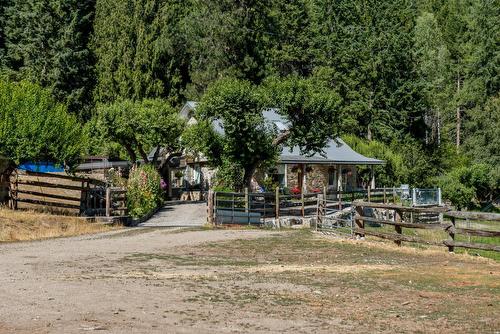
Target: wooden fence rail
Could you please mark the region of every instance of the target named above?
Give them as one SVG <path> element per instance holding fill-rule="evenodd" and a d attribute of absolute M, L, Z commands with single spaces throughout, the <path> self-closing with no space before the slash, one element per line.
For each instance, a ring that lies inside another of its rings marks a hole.
<path fill-rule="evenodd" d="M 361 236 L 369 235 L 385 239 L 393 240 L 396 244 L 401 245 L 402 241 L 441 246 L 446 246 L 450 252 L 453 252 L 455 247 L 484 250 L 489 251 L 500 251 L 500 244 L 493 239 L 493 243 L 475 243 L 456 240 L 457 235 L 473 236 L 477 236 L 489 238 L 496 238 L 500 237 L 500 230 L 484 229 L 484 222 L 496 222 L 500 221 L 500 214 L 452 211 L 448 208 L 444 207 L 408 207 L 395 204 L 383 204 L 358 201 L 354 203 L 356 214 L 354 218 L 355 224 L 354 233 Z M 429 213 L 440 214 L 446 217 L 450 218 L 450 222 L 416 223 L 404 221 L 402 217 L 404 212 L 421 213 Z M 403 228 L 434 230 L 441 230 L 445 232 L 449 235 L 449 239 L 440 241 L 428 240 L 421 238 L 403 234 Z M 366 215 L 366 209 L 375 209 L 381 211 L 393 211 L 393 219 L 384 219 Z M 368 229 L 365 223 L 372 223 L 393 226 L 395 231 L 394 233 L 381 232 Z M 465 219 L 468 221 L 482 221 L 483 223 L 475 223 L 476 228 L 469 228 L 457 227 L 456 219 Z"/>
<path fill-rule="evenodd" d="M 66 213 L 85 216 L 113 216 L 118 215 L 123 216 L 127 214 L 126 201 L 126 190 L 119 188 L 108 188 L 105 182 L 99 180 L 76 176 L 52 173 L 44 173 L 25 171 L 16 171 L 10 175 L 9 188 L 9 207 L 12 209 L 24 208 L 48 210 L 49 209 L 58 211 L 62 213 Z"/>
<path fill-rule="evenodd" d="M 292 218 L 312 217 L 318 215 L 318 204 L 321 198 L 326 203 L 329 208 L 335 208 L 341 210 L 346 207 L 350 206 L 352 202 L 342 200 L 347 199 L 347 195 L 343 197 L 344 192 L 330 192 L 330 195 L 338 196 L 337 200 L 326 200 L 326 189 L 321 192 L 294 194 L 283 194 L 280 189 L 276 187 L 275 192 L 253 193 L 246 190 L 243 192 L 214 192 L 210 191 L 208 195 L 208 222 L 217 222 L 216 216 L 220 216 L 219 222 L 223 221 L 228 224 L 233 223 L 237 224 L 254 223 L 258 220 L 268 218 L 278 219 L 283 217 Z"/>

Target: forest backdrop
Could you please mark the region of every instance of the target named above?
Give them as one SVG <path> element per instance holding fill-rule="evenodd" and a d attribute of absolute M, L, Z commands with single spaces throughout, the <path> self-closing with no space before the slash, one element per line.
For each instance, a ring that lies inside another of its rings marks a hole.
<path fill-rule="evenodd" d="M 12 101 L 32 92 L 31 103 L 4 103 L 0 123 L 0 153 L 18 160 L 51 157 L 61 147 L 43 147 L 25 156 L 14 148 L 25 145 L 31 137 L 6 131 L 12 111 L 37 105 L 33 121 L 20 116 L 16 121 L 19 129 L 54 130 L 55 125 L 40 127 L 44 106 L 63 107 L 82 125 L 83 151 L 88 154 L 104 153 L 124 157 L 141 157 L 152 148 L 178 136 L 181 130 L 173 115 L 186 100 L 202 100 L 207 89 L 228 78 L 245 87 L 261 87 L 285 78 L 290 81 L 307 80 L 295 87 L 321 87 L 320 93 L 311 89 L 312 102 L 335 107 L 336 120 L 330 134 L 339 134 L 360 153 L 386 160 L 388 164 L 377 171 L 382 185 L 442 186 L 446 196 L 459 206 L 472 206 L 495 199 L 499 195 L 500 179 L 500 30 L 500 0 L 384 0 L 60 0 L 2 0 L 0 7 L 0 62 L 2 81 L 0 99 Z M 10 84 L 16 82 L 30 89 L 21 94 Z M 72 161 L 78 143 L 69 148 Z M 47 112 L 47 117 L 59 117 L 59 112 Z M 331 99 L 320 96 L 335 96 L 335 103 Z M 38 91 L 33 84 L 51 95 Z M 149 130 L 156 124 L 157 133 Z"/>

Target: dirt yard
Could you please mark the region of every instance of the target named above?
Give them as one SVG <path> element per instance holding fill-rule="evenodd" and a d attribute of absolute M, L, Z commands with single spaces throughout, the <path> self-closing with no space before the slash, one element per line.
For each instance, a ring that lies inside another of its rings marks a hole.
<path fill-rule="evenodd" d="M 140 228 L 89 236 L 0 245 L 0 333 L 82 333 L 96 331 L 100 333 L 256 333 L 282 332 L 299 333 L 378 333 L 408 332 L 461 333 L 465 332 L 496 333 L 500 332 L 500 264 L 491 260 L 448 254 L 441 249 L 435 251 L 404 248 L 398 249 L 390 244 L 361 241 L 342 241 L 304 231 L 281 232 L 260 230 L 193 230 Z"/>

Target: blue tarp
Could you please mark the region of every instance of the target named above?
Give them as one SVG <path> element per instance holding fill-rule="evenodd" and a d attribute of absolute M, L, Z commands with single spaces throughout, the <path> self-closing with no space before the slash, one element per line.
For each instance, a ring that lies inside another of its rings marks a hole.
<path fill-rule="evenodd" d="M 31 162 L 27 162 L 22 164 L 18 166 L 18 169 L 27 171 L 36 172 L 41 172 L 45 173 L 54 172 L 64 172 L 64 168 L 58 167 L 53 163 L 47 162 L 41 162 L 35 163 Z"/>

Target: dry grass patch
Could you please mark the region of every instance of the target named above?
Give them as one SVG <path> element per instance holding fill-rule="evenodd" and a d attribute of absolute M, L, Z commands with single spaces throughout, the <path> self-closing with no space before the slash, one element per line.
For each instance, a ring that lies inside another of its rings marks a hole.
<path fill-rule="evenodd" d="M 500 323 L 497 316 L 500 305 L 500 266 L 496 261 L 457 254 L 451 255 L 441 248 L 421 249 L 398 247 L 389 242 L 375 242 L 334 239 L 304 231 L 295 231 L 258 239 L 243 239 L 226 242 L 214 242 L 195 247 L 176 249 L 176 254 L 137 255 L 127 259 L 148 266 L 156 275 L 156 279 L 173 278 L 167 275 L 180 268 L 184 269 L 184 275 L 178 282 L 196 281 L 195 292 L 187 301 L 201 308 L 214 306 L 228 312 L 239 310 L 278 319 L 293 319 L 297 321 L 311 321 L 315 327 L 313 332 L 321 332 L 323 322 L 335 327 L 331 332 L 414 332 L 421 333 L 494 332 L 500 328 Z M 191 279 L 185 279 L 191 273 Z"/>
<path fill-rule="evenodd" d="M 64 237 L 95 233 L 105 232 L 118 228 L 112 226 L 93 223 L 90 223 L 80 218 L 67 216 L 56 215 L 31 211 L 15 211 L 3 208 L 0 208 L 0 242 L 9 242 L 35 240 L 58 237 Z"/>

